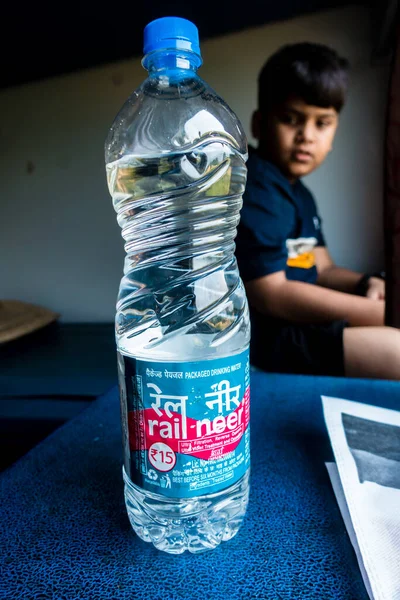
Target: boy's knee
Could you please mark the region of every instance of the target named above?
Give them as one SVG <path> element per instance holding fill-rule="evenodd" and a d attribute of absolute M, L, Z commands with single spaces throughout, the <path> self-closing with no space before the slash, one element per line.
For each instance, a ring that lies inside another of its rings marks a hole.
<path fill-rule="evenodd" d="M 375 356 L 375 360 L 379 362 L 384 373 L 388 372 L 390 377 L 396 379 L 400 379 L 400 330 L 387 326 L 382 328 L 383 332 L 383 337 L 382 342 L 377 345 Z"/>
<path fill-rule="evenodd" d="M 390 327 L 364 327 L 362 328 L 349 328 L 344 331 L 344 343 L 345 365 L 346 375 L 352 377 L 364 377 L 400 380 L 400 331 Z"/>
<path fill-rule="evenodd" d="M 399 348 L 400 351 L 400 330 L 397 329 L 389 326 L 386 326 L 382 328 L 387 339 L 391 344 L 395 348 Z"/>

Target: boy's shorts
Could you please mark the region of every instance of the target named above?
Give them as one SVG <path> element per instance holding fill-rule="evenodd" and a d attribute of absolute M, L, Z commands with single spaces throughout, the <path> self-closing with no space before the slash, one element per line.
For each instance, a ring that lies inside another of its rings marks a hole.
<path fill-rule="evenodd" d="M 345 376 L 344 359 L 343 332 L 348 323 L 344 321 L 336 321 L 320 324 L 299 324 L 276 319 L 254 319 L 252 323 L 252 331 L 250 351 L 250 360 L 253 365 L 266 371 L 273 372 L 313 375 Z"/>

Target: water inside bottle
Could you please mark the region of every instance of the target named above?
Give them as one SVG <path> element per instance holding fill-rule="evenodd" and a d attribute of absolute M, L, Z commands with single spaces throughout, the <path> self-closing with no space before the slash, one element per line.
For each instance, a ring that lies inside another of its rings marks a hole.
<path fill-rule="evenodd" d="M 228 141 L 211 138 L 186 152 L 150 157 L 127 156 L 107 165 L 108 183 L 125 243 L 126 257 L 117 306 L 117 333 L 120 349 L 125 353 L 158 359 L 192 358 L 227 354 L 245 345 L 248 326 L 245 311 L 245 296 L 233 254 L 235 235 L 246 177 L 244 158 Z"/>

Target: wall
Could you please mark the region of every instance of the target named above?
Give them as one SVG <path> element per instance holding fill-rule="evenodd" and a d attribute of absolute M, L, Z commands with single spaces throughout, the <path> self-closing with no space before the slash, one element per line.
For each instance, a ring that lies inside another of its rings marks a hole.
<path fill-rule="evenodd" d="M 41 304 L 59 312 L 64 321 L 109 321 L 113 319 L 117 290 L 123 264 L 123 245 L 106 185 L 103 147 L 108 128 L 123 102 L 145 77 L 139 58 L 3 91 L 0 95 L 2 171 L 0 186 L 0 298 L 13 298 Z M 308 40 L 330 44 L 352 62 L 352 85 L 348 103 L 342 115 L 333 153 L 319 170 L 306 179 L 317 197 L 328 243 L 334 259 L 339 263 L 361 271 L 383 268 L 382 217 L 382 159 L 388 65 L 372 66 L 370 40 L 371 26 L 366 8 L 354 6 L 254 28 L 204 42 L 202 48 L 204 64 L 199 73 L 226 100 L 239 116 L 252 143 L 249 130 L 250 116 L 256 105 L 256 81 L 258 72 L 268 56 L 283 43 Z"/>

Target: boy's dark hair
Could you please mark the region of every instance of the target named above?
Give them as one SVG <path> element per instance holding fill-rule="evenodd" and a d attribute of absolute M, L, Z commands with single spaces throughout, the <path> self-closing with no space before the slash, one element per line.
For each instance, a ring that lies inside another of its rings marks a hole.
<path fill-rule="evenodd" d="M 262 112 L 282 103 L 290 97 L 295 96 L 299 97 L 308 104 L 325 108 L 334 107 L 339 113 L 345 101 L 348 84 L 349 61 L 339 56 L 336 51 L 322 44 L 304 42 L 295 44 L 285 45 L 269 58 L 260 72 L 258 80 L 258 107 Z"/>

